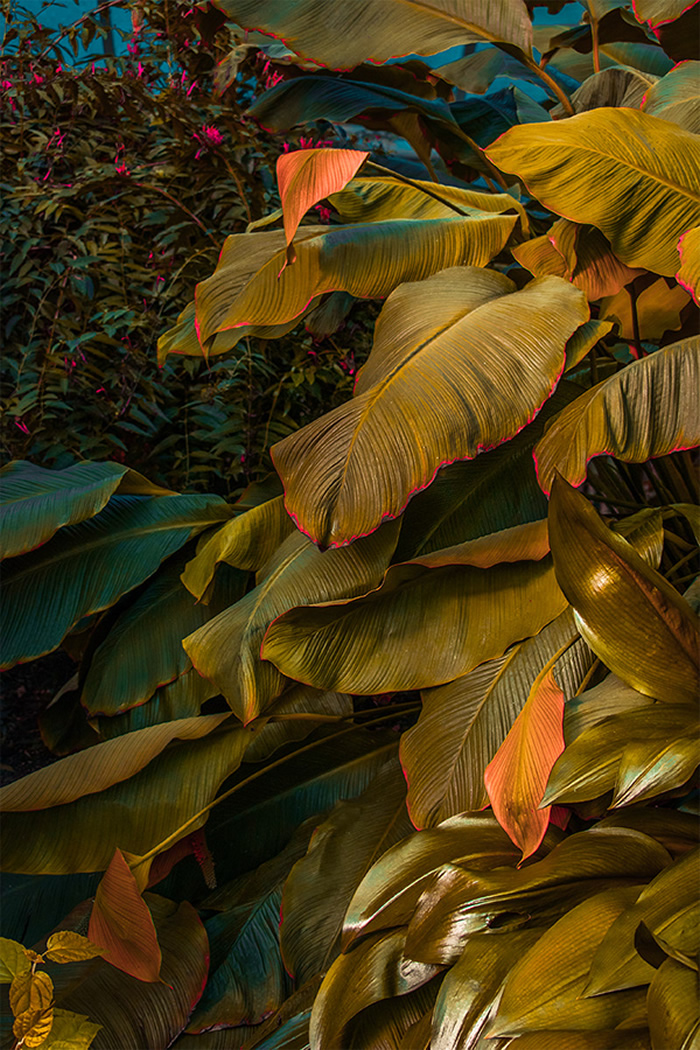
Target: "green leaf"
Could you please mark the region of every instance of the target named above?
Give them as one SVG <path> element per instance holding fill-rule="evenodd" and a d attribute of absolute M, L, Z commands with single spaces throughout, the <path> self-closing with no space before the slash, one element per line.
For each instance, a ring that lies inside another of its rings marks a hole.
<path fill-rule="evenodd" d="M 349 69 L 365 61 L 380 63 L 397 55 L 412 54 L 431 55 L 457 44 L 472 42 L 506 42 L 529 53 L 531 46 L 531 25 L 525 5 L 519 0 L 499 0 L 495 3 L 481 0 L 471 4 L 468 11 L 456 0 L 444 0 L 439 5 L 432 3 L 410 3 L 405 0 L 373 0 L 357 9 L 349 9 L 343 5 L 329 9 L 324 0 L 303 0 L 296 2 L 271 0 L 219 0 L 219 5 L 229 18 L 245 29 L 256 29 L 282 40 L 302 57 L 335 69 Z"/>
<path fill-rule="evenodd" d="M 100 1030 L 101 1026 L 90 1021 L 87 1016 L 70 1011 L 58 1009 L 53 1010 L 53 1024 L 48 1038 L 42 1045 L 45 1050 L 88 1050 Z"/>
<path fill-rule="evenodd" d="M 338 546 L 373 531 L 385 517 L 399 516 L 413 493 L 428 486 L 441 466 L 458 459 L 468 459 L 511 438 L 534 417 L 553 390 L 563 370 L 566 341 L 589 317 L 584 295 L 557 278 L 538 279 L 519 292 L 502 274 L 469 268 L 451 268 L 427 280 L 402 286 L 391 295 L 377 323 L 373 353 L 358 375 L 354 398 L 272 447 L 273 461 L 285 485 L 285 507 L 306 534 L 323 546 Z"/>
<path fill-rule="evenodd" d="M 262 761 L 286 744 L 306 737 L 327 719 L 349 718 L 353 713 L 353 701 L 348 694 L 321 691 L 295 683 L 266 710 L 266 723 L 252 740 L 246 752 L 246 761 Z M 286 718 L 287 715 L 307 715 L 308 719 Z M 316 723 L 313 718 L 315 714 L 321 716 Z"/>
<path fill-rule="evenodd" d="M 64 528 L 38 550 L 12 560 L 4 570 L 3 630 L 3 668 L 31 659 L 55 649 L 69 630 L 83 617 L 109 607 L 123 594 L 142 582 L 158 568 L 159 564 L 205 527 L 230 517 L 229 507 L 219 497 L 197 495 L 160 497 L 114 496 L 96 517 Z"/>
<path fill-rule="evenodd" d="M 678 246 L 680 257 L 680 268 L 676 274 L 676 279 L 692 296 L 696 304 L 700 304 L 700 226 L 696 226 L 682 235 L 679 241 Z"/>
<path fill-rule="evenodd" d="M 260 659 L 261 643 L 271 621 L 296 606 L 362 594 L 378 584 L 393 552 L 398 535 L 398 523 L 388 523 L 380 531 L 346 548 L 322 553 L 297 530 L 285 540 L 266 568 L 267 576 L 240 601 L 214 618 L 182 642 L 196 669 L 212 681 L 223 694 L 238 717 L 247 724 L 282 691 L 283 679 L 275 667 Z"/>
<path fill-rule="evenodd" d="M 381 999 L 363 1010 L 350 1022 L 347 1031 L 347 1045 L 350 1050 L 364 1050 L 369 1046 L 384 1050 L 427 1050 L 430 1039 L 430 1024 L 432 1009 L 442 981 L 442 974 L 438 974 L 424 985 L 404 995 Z"/>
<path fill-rule="evenodd" d="M 24 948 L 19 942 L 0 936 L 0 983 L 10 983 L 19 974 L 27 973 L 31 968 L 31 963 Z"/>
<path fill-rule="evenodd" d="M 611 808 L 625 806 L 648 799 L 681 786 L 690 779 L 700 764 L 700 755 L 698 751 L 698 736 L 700 724 L 689 717 L 687 726 L 681 734 L 671 740 L 643 741 L 632 741 L 624 748 L 618 768 Z"/>
<path fill-rule="evenodd" d="M 616 674 L 639 691 L 670 703 L 694 703 L 698 694 L 698 643 L 700 639 L 700 621 L 677 591 L 637 553 L 628 542 L 608 529 L 588 501 L 559 476 L 554 483 L 550 505 L 549 531 L 558 583 L 574 608 L 580 632 L 597 656 Z"/>
<path fill-rule="evenodd" d="M 582 112 L 601 107 L 619 107 L 640 108 L 646 94 L 658 79 L 655 75 L 632 68 L 621 66 L 612 66 L 588 77 L 571 96 L 571 103 L 576 113 Z M 564 116 L 563 110 L 559 115 L 557 106 L 558 116 Z"/>
<path fill-rule="evenodd" d="M 445 819 L 461 812 L 479 810 L 489 803 L 483 778 L 484 772 L 525 703 L 534 680 L 551 657 L 563 646 L 575 640 L 578 634 L 570 610 L 563 613 L 536 635 L 512 647 L 505 655 L 481 664 L 470 673 L 443 686 L 422 692 L 423 708 L 417 724 L 402 735 L 400 755 L 409 787 L 407 803 L 415 827 L 435 826 Z M 557 679 L 569 696 L 576 690 L 589 661 L 586 648 L 581 643 L 557 664 Z"/>
<path fill-rule="evenodd" d="M 574 485 L 580 485 L 585 478 L 588 460 L 605 453 L 626 462 L 644 462 L 682 448 L 692 448 L 700 443 L 700 414 L 694 392 L 700 384 L 700 337 L 692 337 L 660 349 L 655 353 L 632 364 L 586 392 L 564 409 L 535 448 L 534 452 L 540 484 L 545 492 L 550 492 L 555 469 Z"/>
<path fill-rule="evenodd" d="M 641 108 L 645 112 L 673 122 L 688 131 L 696 134 L 700 132 L 700 89 L 698 85 L 700 76 L 700 61 L 686 61 L 679 64 L 650 88 L 645 97 Z"/>
<path fill-rule="evenodd" d="M 513 128 L 485 152 L 495 165 L 522 178 L 531 194 L 553 211 L 576 222 L 589 223 L 599 228 L 609 241 L 615 254 L 629 266 L 649 269 L 671 277 L 677 270 L 676 246 L 681 233 L 700 222 L 700 192 L 697 188 L 697 173 L 700 168 L 700 144 L 697 137 L 664 120 L 630 109 L 603 108 L 579 114 L 566 120 Z M 606 187 L 606 193 L 598 192 L 601 185 Z"/>
<path fill-rule="evenodd" d="M 384 853 L 413 830 L 405 805 L 406 786 L 398 762 L 392 759 L 357 799 L 338 803 L 328 819 L 317 828 L 305 856 L 294 865 L 285 883 L 282 901 L 280 935 L 285 967 L 299 984 L 326 970 L 337 953 L 336 942 L 341 932 L 347 907 L 357 887 L 371 866 Z"/>
<path fill-rule="evenodd" d="M 246 245 L 227 241 L 214 274 L 196 289 L 197 315 L 202 341 L 206 343 L 215 333 L 245 324 L 268 325 L 282 324 L 300 317 L 310 301 L 329 291 L 342 290 L 361 298 L 382 298 L 406 281 L 421 281 L 442 269 L 457 265 L 484 266 L 503 249 L 518 217 L 483 212 L 465 218 L 402 220 L 357 225 L 350 228 L 300 228 L 295 245 L 297 262 L 279 275 L 286 256 L 283 248 L 260 268 L 242 289 L 239 275 L 240 253 L 246 251 Z M 268 234 L 235 235 L 253 238 L 273 236 Z"/>
<path fill-rule="evenodd" d="M 506 978 L 495 1018 L 489 1027 L 489 1036 L 517 1036 L 526 1032 L 557 1028 L 563 1021 L 570 1029 L 587 1031 L 628 1026 L 629 1018 L 636 1016 L 646 997 L 642 989 L 588 998 L 581 997 L 594 953 L 613 922 L 639 895 L 640 885 L 623 885 L 588 898 L 557 921 L 515 964 Z"/>
<path fill-rule="evenodd" d="M 658 705 L 657 701 L 641 693 L 629 686 L 616 676 L 609 673 L 597 686 L 569 699 L 565 708 L 564 723 L 565 742 L 568 746 L 582 734 L 610 716 L 618 716 L 640 708 L 647 708 Z"/>
<path fill-rule="evenodd" d="M 297 325 L 299 318 L 295 318 L 285 324 L 279 325 L 242 325 L 236 328 L 216 332 L 205 345 L 201 342 L 196 326 L 196 305 L 194 299 L 180 314 L 176 324 L 158 338 L 158 364 L 162 367 L 170 354 L 174 354 L 207 359 L 227 353 L 246 337 L 253 336 L 263 339 L 277 339 L 287 334 Z M 228 241 L 234 241 L 232 236 L 224 244 L 224 252 L 231 249 Z M 279 238 L 274 243 L 274 250 L 279 250 Z M 242 281 L 250 279 L 250 274 L 245 274 Z M 310 310 L 316 305 L 315 301 L 308 306 Z M 240 254 L 244 257 L 249 253 L 244 252 Z"/>
<path fill-rule="evenodd" d="M 217 694 L 217 688 L 191 668 L 180 677 L 156 690 L 153 696 L 145 703 L 126 711 L 120 715 L 99 718 L 96 727 L 101 737 L 109 740 L 150 726 L 198 716 L 203 703 Z"/>
<path fill-rule="evenodd" d="M 651 981 L 647 1001 L 651 1039 L 654 1050 L 663 1050 L 667 1047 L 678 1047 L 682 1050 L 692 1050 L 700 1034 L 700 1017 L 697 998 L 697 976 L 693 970 L 672 959 L 667 959 L 660 967 Z"/>
<path fill-rule="evenodd" d="M 637 20 L 647 22 L 650 27 L 655 30 L 661 25 L 668 23 L 680 18 L 682 14 L 692 6 L 695 0 L 636 0 L 633 9 Z"/>

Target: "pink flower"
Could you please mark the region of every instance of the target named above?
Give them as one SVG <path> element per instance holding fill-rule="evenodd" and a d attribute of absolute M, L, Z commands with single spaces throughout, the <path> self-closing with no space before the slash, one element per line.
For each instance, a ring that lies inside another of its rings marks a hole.
<path fill-rule="evenodd" d="M 204 124 L 202 128 L 203 133 L 210 142 L 215 145 L 219 145 L 223 143 L 224 139 L 222 134 L 219 129 L 212 125 L 208 125 Z"/>
<path fill-rule="evenodd" d="M 30 432 L 26 424 L 19 419 L 15 418 L 15 424 L 25 435 L 29 435 Z"/>
<path fill-rule="evenodd" d="M 321 222 L 326 224 L 330 222 L 331 214 L 330 209 L 322 205 L 316 205 L 315 209 L 319 214 L 319 218 Z"/>

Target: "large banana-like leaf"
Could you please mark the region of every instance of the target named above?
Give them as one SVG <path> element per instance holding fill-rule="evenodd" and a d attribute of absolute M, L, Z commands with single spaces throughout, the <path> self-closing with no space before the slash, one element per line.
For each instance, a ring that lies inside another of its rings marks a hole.
<path fill-rule="evenodd" d="M 700 304 L 700 225 L 689 230 L 680 238 L 678 246 L 680 257 L 680 268 L 676 275 L 676 279 L 692 296 L 696 304 Z"/>
<path fill-rule="evenodd" d="M 667 332 L 680 330 L 683 324 L 681 314 L 691 301 L 687 292 L 675 283 L 670 289 L 664 277 L 659 279 L 639 293 L 636 302 L 636 321 L 639 338 L 646 341 L 658 341 Z M 631 341 L 635 339 L 635 321 L 632 311 L 631 293 L 629 289 L 623 289 L 615 295 L 602 299 L 600 305 L 600 317 L 616 321 L 618 330 L 623 339 Z"/>
<path fill-rule="evenodd" d="M 559 476 L 555 481 L 550 504 L 549 531 L 558 583 L 574 608 L 580 632 L 597 656 L 616 674 L 639 691 L 671 703 L 694 703 L 697 699 L 700 650 L 700 621 L 688 604 L 660 573 L 651 568 L 626 540 L 607 528 L 590 503 Z"/>
<path fill-rule="evenodd" d="M 469 863 L 448 864 L 438 871 L 424 889 L 410 923 L 406 949 L 413 959 L 447 964 L 457 961 L 471 934 L 504 928 L 549 926 L 578 903 L 624 880 L 641 882 L 654 876 L 670 862 L 669 854 L 659 843 L 644 834 L 619 827 L 605 829 L 595 828 L 567 837 L 541 860 L 519 869 L 502 867 L 491 871 L 469 870 Z"/>
<path fill-rule="evenodd" d="M 288 261 L 293 262 L 294 254 L 290 249 L 293 239 L 302 218 L 315 203 L 342 189 L 355 174 L 363 162 L 369 157 L 369 153 L 351 150 L 338 150 L 315 149 L 311 150 L 299 150 L 283 154 L 277 160 L 276 171 L 284 219 L 284 227 L 288 250 Z"/>
<path fill-rule="evenodd" d="M 348 907 L 343 929 L 343 947 L 346 951 L 353 942 L 366 934 L 404 924 L 409 920 L 423 890 L 436 872 L 447 863 L 483 869 L 516 864 L 519 853 L 491 812 L 458 815 L 433 829 L 417 832 L 394 846 L 374 864 L 357 889 Z"/>
<path fill-rule="evenodd" d="M 194 1005 L 198 1000 L 207 977 L 208 963 L 208 945 L 205 930 L 194 908 L 187 901 L 178 905 L 160 896 L 148 893 L 145 898 L 154 921 L 163 957 L 160 982 L 152 984 L 120 972 L 101 959 L 87 966 L 83 963 L 51 965 L 50 972 L 62 1007 L 87 1015 L 102 1027 L 91 1044 L 91 1050 L 124 1050 L 128 1047 L 143 1050 L 159 1050 L 170 1045 L 183 1028 Z"/>
<path fill-rule="evenodd" d="M 177 556 L 155 574 L 135 601 L 118 616 L 105 640 L 98 646 L 91 660 L 81 695 L 81 703 L 91 715 L 117 715 L 150 699 L 160 687 L 173 681 L 188 670 L 191 665 L 182 647 L 182 639 L 244 595 L 247 575 L 227 568 L 218 575 L 214 601 L 209 605 L 198 604 L 179 579 L 185 560 Z"/>
<path fill-rule="evenodd" d="M 215 274 L 196 287 L 197 314 L 201 339 L 205 342 L 218 331 L 246 324 L 279 324 L 299 317 L 312 299 L 326 292 L 342 290 L 361 298 L 382 298 L 407 281 L 421 281 L 442 269 L 457 265 L 484 266 L 503 249 L 518 217 L 488 213 L 474 213 L 467 218 L 458 217 L 418 220 L 396 220 L 354 226 L 350 229 L 322 227 L 322 233 L 303 226 L 298 232 L 295 244 L 297 261 L 279 276 L 286 256 L 283 248 L 258 270 L 242 290 L 236 253 L 243 245 L 229 251 L 225 248 Z M 272 235 L 251 234 L 237 236 L 253 238 Z M 301 238 L 309 229 L 310 236 Z"/>
<path fill-rule="evenodd" d="M 501 214 L 510 211 L 517 211 L 524 233 L 529 229 L 527 214 L 521 202 L 509 193 L 490 193 L 457 186 L 439 185 L 414 179 L 409 183 L 388 177 L 355 178 L 342 191 L 331 196 L 330 201 L 344 223 L 378 222 L 393 219 L 449 218 L 456 210 L 468 216 L 472 210 Z"/>
<path fill-rule="evenodd" d="M 465 98 L 451 104 L 450 111 L 457 124 L 481 147 L 487 146 L 503 133 L 514 126 L 540 122 L 550 119 L 548 111 L 537 103 L 524 91 L 515 85 L 511 85 L 498 91 L 492 91 L 485 97 L 475 96 Z"/>
<path fill-rule="evenodd" d="M 617 773 L 611 808 L 629 805 L 639 801 L 650 799 L 664 792 L 679 787 L 689 780 L 700 764 L 700 754 L 698 748 L 698 737 L 700 725 L 696 719 L 685 726 L 677 736 L 670 740 L 643 740 L 629 743 L 623 751 Z"/>
<path fill-rule="evenodd" d="M 687 61 L 681 63 L 648 90 L 641 108 L 645 112 L 672 121 L 688 131 L 696 134 L 700 132 L 700 61 Z"/>
<path fill-rule="evenodd" d="M 532 67 L 525 66 L 515 55 L 510 54 L 496 46 L 486 46 L 481 50 L 438 67 L 439 76 L 443 79 L 468 93 L 483 94 L 488 91 L 496 77 L 506 77 L 511 80 L 521 80 L 535 84 L 553 94 L 551 85 L 544 83 Z M 554 82 L 565 89 L 575 87 L 576 83 L 569 77 L 561 77 L 558 70 L 553 67 L 546 70 Z"/>
<path fill-rule="evenodd" d="M 700 1019 L 697 996 L 697 974 L 689 967 L 669 958 L 663 962 L 650 983 L 647 1002 L 650 1032 L 653 1050 L 663 1050 L 667 1047 L 676 1046 L 683 1050 L 693 1050 L 700 1037 Z"/>
<path fill-rule="evenodd" d="M 648 708 L 659 704 L 656 700 L 641 693 L 629 686 L 616 676 L 609 674 L 600 684 L 569 700 L 565 708 L 564 725 L 565 742 L 568 746 L 584 732 L 612 715 L 618 715 L 641 708 Z"/>
<path fill-rule="evenodd" d="M 630 109 L 602 108 L 583 113 L 566 120 L 513 128 L 486 151 L 491 161 L 503 170 L 518 175 L 532 194 L 551 210 L 574 221 L 596 225 L 608 239 L 616 255 L 629 266 L 646 268 L 671 277 L 677 270 L 676 246 L 680 235 L 700 222 L 700 139 L 663 119 Z"/>
<path fill-rule="evenodd" d="M 525 1034 L 517 1038 L 517 1050 L 651 1050 L 647 1027 L 636 1027 L 630 1030 L 600 1029 L 593 1032 L 581 1032 L 563 1029 Z M 502 1042 L 502 1045 L 515 1047 L 516 1042 L 511 1039 L 510 1044 Z M 567 1023 L 562 1019 L 562 1024 Z"/>
<path fill-rule="evenodd" d="M 581 998 L 593 955 L 611 925 L 626 908 L 635 902 L 641 888 L 639 884 L 630 886 L 625 879 L 620 887 L 607 890 L 584 901 L 556 922 L 515 964 L 506 978 L 495 1018 L 489 1027 L 489 1036 L 517 1036 L 529 1031 L 555 1029 L 564 1023 L 572 1030 L 597 1030 L 625 1026 L 643 1007 L 646 993 L 643 988 L 589 998 Z"/>
<path fill-rule="evenodd" d="M 635 949 L 635 936 L 640 922 L 644 922 L 653 935 L 661 938 L 677 950 L 688 956 L 696 956 L 700 947 L 700 905 L 697 899 L 697 888 L 700 877 L 700 848 L 697 848 L 662 871 L 645 887 L 635 902 L 616 919 L 601 942 L 593 958 L 584 994 L 591 996 L 648 983 L 654 971 L 650 964 L 643 960 Z"/>
<path fill-rule="evenodd" d="M 104 949 L 105 959 L 118 969 L 143 981 L 158 982 L 162 961 L 162 956 L 152 916 L 121 850 L 117 849 L 97 889 L 88 927 L 88 935 L 92 942 Z"/>
<path fill-rule="evenodd" d="M 438 688 L 424 691 L 422 712 L 416 725 L 402 735 L 401 758 L 409 788 L 407 802 L 415 827 L 433 826 L 456 813 L 480 809 L 489 803 L 483 777 L 484 771 L 502 743 L 525 702 L 536 677 L 551 657 L 563 646 L 577 638 L 572 613 L 568 610 L 533 637 L 515 646 L 504 655 L 480 665 L 469 674 Z M 574 650 L 578 660 L 563 658 L 557 666 L 557 678 L 568 697 L 574 693 L 588 662 L 584 647 L 577 645 Z"/>
<path fill-rule="evenodd" d="M 515 959 L 532 947 L 542 934 L 542 929 L 513 930 L 496 936 L 489 934 L 477 934 L 470 937 L 462 955 L 446 975 L 437 998 L 433 1012 L 430 1050 L 453 1050 L 457 1047 L 469 1050 L 480 1045 L 489 1021 L 492 1006 L 497 1001 L 501 986 Z"/>
<path fill-rule="evenodd" d="M 607 454 L 627 462 L 641 462 L 700 444 L 700 408 L 695 394 L 700 386 L 700 337 L 691 337 L 666 347 L 632 364 L 583 394 L 560 414 L 536 447 L 534 453 L 541 486 L 548 494 L 556 469 L 573 485 L 580 485 L 585 478 L 587 462 L 598 455 Z"/>
<path fill-rule="evenodd" d="M 378 584 L 389 562 L 397 541 L 399 524 L 390 522 L 374 534 L 346 548 L 322 553 L 298 530 L 286 539 L 268 566 L 266 577 L 241 600 L 217 616 L 184 640 L 183 645 L 195 668 L 219 688 L 239 718 L 246 724 L 283 690 L 283 678 L 274 666 L 260 658 L 260 649 L 266 630 L 272 621 L 292 608 L 322 601 L 331 601 L 365 593 Z"/>
<path fill-rule="evenodd" d="M 212 801 L 221 784 L 239 765 L 251 735 L 250 731 L 236 726 L 223 727 L 219 732 L 210 732 L 223 720 L 221 715 L 192 721 L 202 721 L 209 734 L 200 738 L 172 744 L 137 773 L 94 794 L 84 795 L 72 801 L 30 812 L 22 811 L 5 814 L 2 824 L 2 862 L 5 870 L 28 873 L 62 874 L 106 870 L 116 848 L 141 857 L 159 844 Z M 102 749 L 129 748 L 129 736 L 94 746 L 76 756 L 94 762 Z M 139 731 L 147 735 L 177 734 L 177 723 L 172 723 Z M 186 828 L 189 834 L 207 821 L 206 813 Z M 58 775 L 63 762 L 70 762 L 70 757 L 50 767 Z"/>
<path fill-rule="evenodd" d="M 285 674 L 318 687 L 363 694 L 429 688 L 465 675 L 480 663 L 501 655 L 511 644 L 536 633 L 563 611 L 567 603 L 555 582 L 549 559 L 494 564 L 494 548 L 491 552 L 491 568 L 475 567 L 484 563 L 484 550 L 471 551 L 467 545 L 427 556 L 418 563 L 393 565 L 379 589 L 363 598 L 300 609 L 282 615 L 268 628 L 261 653 Z"/>
<path fill-rule="evenodd" d="M 268 0 L 218 0 L 218 6 L 236 23 L 246 29 L 256 29 L 282 40 L 299 55 L 335 69 L 350 69 L 365 61 L 380 63 L 397 55 L 416 53 L 431 55 L 457 44 L 472 42 L 504 42 L 530 53 L 532 28 L 525 4 L 518 0 L 474 0 L 467 6 L 460 0 L 372 0 L 360 6 L 350 6 L 337 0 Z"/>
<path fill-rule="evenodd" d="M 381 999 L 404 995 L 424 985 L 439 972 L 439 967 L 416 962 L 404 954 L 406 935 L 405 927 L 369 937 L 350 953 L 337 958 L 325 977 L 313 1006 L 310 1027 L 310 1048 L 316 1050 L 345 1045 L 343 1034 L 348 1023 L 362 1010 Z"/>
<path fill-rule="evenodd" d="M 562 375 L 566 341 L 589 316 L 584 295 L 557 278 L 537 279 L 518 292 L 503 275 L 485 270 L 453 268 L 429 280 L 400 287 L 387 302 L 377 323 L 373 352 L 358 376 L 354 398 L 272 447 L 274 463 L 285 484 L 285 505 L 302 530 L 323 546 L 338 546 L 373 531 L 384 518 L 399 516 L 413 493 L 429 485 L 441 465 L 460 459 L 468 459 L 511 438 L 536 415 Z"/>
<path fill-rule="evenodd" d="M 405 805 L 406 787 L 398 762 L 394 758 L 377 776 L 362 795 L 353 801 L 339 803 L 328 818 L 315 832 L 306 855 L 295 864 L 285 884 L 282 900 L 280 935 L 283 956 L 287 970 L 299 984 L 326 970 L 338 951 L 336 943 L 341 932 L 347 907 L 357 887 L 371 866 L 384 853 L 413 830 Z"/>
<path fill-rule="evenodd" d="M 404 995 L 381 999 L 364 1009 L 347 1025 L 347 1050 L 365 1050 L 369 1046 L 384 1050 L 429 1050 L 431 1012 L 442 981 L 441 973 L 415 990 Z M 309 1050 L 308 1044 L 303 1050 Z"/>
<path fill-rule="evenodd" d="M 173 681 L 158 689 L 146 703 L 130 709 L 120 715 L 100 718 L 95 727 L 103 739 L 111 739 L 147 727 L 186 718 L 193 718 L 198 715 L 203 703 L 217 694 L 217 688 L 191 668 Z"/>
<path fill-rule="evenodd" d="M 114 496 L 97 516 L 77 524 L 64 527 L 39 549 L 9 561 L 3 573 L 4 599 L 2 605 L 2 667 L 32 659 L 56 648 L 69 630 L 83 617 L 110 606 L 123 594 L 142 582 L 156 570 L 161 562 L 201 530 L 230 516 L 230 509 L 220 497 L 199 495 L 160 497 Z"/>
<path fill-rule="evenodd" d="M 633 6 L 634 13 L 638 20 L 646 22 L 654 31 L 660 26 L 678 19 L 691 7 L 695 4 L 698 0 L 637 0 Z"/>
<path fill-rule="evenodd" d="M 45 543 L 60 527 L 78 523 L 99 513 L 115 492 L 145 495 L 174 495 L 170 491 L 152 484 L 136 472 L 124 466 L 109 462 L 100 463 L 82 462 L 61 470 L 49 470 L 26 461 L 18 460 L 8 464 L 0 470 L 0 558 L 11 557 L 26 553 Z"/>
<path fill-rule="evenodd" d="M 250 744 L 246 752 L 246 761 L 257 762 L 267 758 L 282 746 L 304 738 L 328 717 L 349 718 L 353 712 L 352 698 L 348 694 L 320 691 L 304 685 L 295 684 L 268 708 L 266 723 Z M 307 716 L 320 715 L 319 722 L 315 723 L 312 717 L 297 719 L 293 716 L 302 714 Z"/>
<path fill-rule="evenodd" d="M 640 108 L 647 92 L 658 80 L 656 76 L 636 69 L 619 66 L 614 66 L 589 76 L 571 97 L 571 103 L 576 113 L 582 112 L 601 107 L 623 107 Z M 554 107 L 558 119 L 565 115 L 561 107 Z"/>
<path fill-rule="evenodd" d="M 295 530 L 294 522 L 285 511 L 283 496 L 277 496 L 224 523 L 217 531 L 203 536 L 198 543 L 196 556 L 187 563 L 181 578 L 184 585 L 198 600 L 208 602 L 210 587 L 219 563 L 224 562 L 242 570 L 259 571 L 281 544 Z"/>

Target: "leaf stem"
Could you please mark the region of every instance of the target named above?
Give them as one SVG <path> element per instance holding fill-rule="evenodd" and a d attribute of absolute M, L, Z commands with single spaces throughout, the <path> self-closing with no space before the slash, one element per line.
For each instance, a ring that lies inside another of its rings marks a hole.
<path fill-rule="evenodd" d="M 575 111 L 572 103 L 568 96 L 552 77 L 531 58 L 525 54 L 522 59 L 524 65 L 542 81 L 555 95 L 569 116 L 575 115 Z"/>
<path fill-rule="evenodd" d="M 598 20 L 594 17 L 591 22 L 593 55 L 593 67 L 595 73 L 600 73 L 600 67 L 599 36 L 598 27 Z"/>

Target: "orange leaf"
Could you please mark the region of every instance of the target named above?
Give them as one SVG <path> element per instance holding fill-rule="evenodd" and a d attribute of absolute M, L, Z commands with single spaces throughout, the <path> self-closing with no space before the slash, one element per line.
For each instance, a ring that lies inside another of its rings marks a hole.
<path fill-rule="evenodd" d="M 296 258 L 291 245 L 297 229 L 302 218 L 312 205 L 325 198 L 330 194 L 342 190 L 369 156 L 368 152 L 338 149 L 304 149 L 281 155 L 278 159 L 276 171 L 284 218 L 284 226 L 288 248 L 286 262 L 291 263 Z"/>
<path fill-rule="evenodd" d="M 484 772 L 484 780 L 495 816 L 513 841 L 523 852 L 523 859 L 534 853 L 543 839 L 550 817 L 551 807 L 538 808 L 554 763 L 564 749 L 563 728 L 564 695 L 554 680 L 551 661 L 534 682 L 525 705 L 516 719 L 503 743 Z"/>
<path fill-rule="evenodd" d="M 161 952 L 151 914 L 139 891 L 137 883 L 121 851 L 117 849 L 111 862 L 98 887 L 90 920 L 88 934 L 90 940 L 104 949 L 107 961 L 117 968 L 143 981 L 155 982 L 159 980 L 161 961 Z"/>

